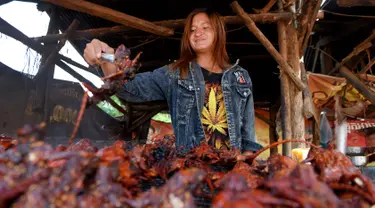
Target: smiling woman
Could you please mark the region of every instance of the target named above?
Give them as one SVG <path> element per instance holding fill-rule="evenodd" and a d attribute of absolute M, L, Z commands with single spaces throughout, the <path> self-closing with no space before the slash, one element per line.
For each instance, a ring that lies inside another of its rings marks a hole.
<path fill-rule="evenodd" d="M 254 108 L 252 88 L 252 81 L 247 71 L 238 65 L 238 60 L 235 64 L 230 64 L 226 48 L 226 36 L 225 25 L 218 13 L 205 9 L 197 9 L 190 13 L 185 21 L 184 33 L 181 42 L 180 58 L 174 63 L 149 72 L 139 73 L 135 75 L 134 79 L 126 83 L 118 94 L 122 98 L 129 101 L 136 100 L 151 101 L 166 100 L 169 106 L 173 129 L 176 136 L 176 147 L 186 151 L 197 146 L 204 141 L 218 149 L 240 149 L 245 155 L 262 148 L 256 141 L 254 123 Z M 87 44 L 84 56 L 87 62 L 93 65 L 100 63 L 106 77 L 116 72 L 116 66 L 109 62 L 98 61 L 102 52 L 113 53 L 114 49 L 100 40 L 94 39 L 91 43 Z"/>

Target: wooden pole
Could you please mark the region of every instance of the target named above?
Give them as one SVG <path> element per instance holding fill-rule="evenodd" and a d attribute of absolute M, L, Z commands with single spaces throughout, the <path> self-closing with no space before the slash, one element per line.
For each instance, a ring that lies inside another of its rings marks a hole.
<path fill-rule="evenodd" d="M 37 108 L 43 109 L 43 120 L 39 121 L 40 122 L 44 121 L 48 123 L 48 110 L 49 112 L 48 103 L 48 99 L 50 91 L 50 87 L 49 87 L 52 82 L 55 69 L 55 58 L 52 59 L 50 51 L 44 49 L 41 60 L 41 64 L 37 74 L 35 77 L 39 77 L 38 78 L 35 85 L 37 95 L 40 99 L 37 99 Z M 56 8 L 52 6 L 51 10 L 50 19 L 47 34 L 52 34 L 59 33 L 58 26 L 58 12 Z M 57 41 L 54 43 L 45 44 L 45 49 L 52 48 L 57 45 Z M 44 71 L 44 74 L 39 72 Z M 75 27 L 75 25 L 72 26 Z M 75 28 L 70 28 L 73 29 Z"/>
<path fill-rule="evenodd" d="M 116 26 L 112 27 L 100 28 L 95 29 L 81 30 L 76 31 L 70 38 L 70 40 L 82 39 L 95 37 L 99 37 L 111 34 L 122 33 L 129 33 L 135 31 L 132 28 L 124 26 Z M 286 21 L 290 20 L 292 16 L 291 13 L 285 12 L 280 13 L 274 13 L 252 14 L 248 14 L 255 22 L 268 23 L 276 22 L 281 21 Z M 185 24 L 185 19 L 179 19 L 175 20 L 170 20 L 151 22 L 157 25 L 175 29 L 182 28 Z M 53 34 L 55 35 L 50 35 L 32 38 L 39 42 L 52 42 L 61 39 L 65 34 Z M 243 24 L 243 20 L 237 16 L 224 16 L 222 18 L 225 23 L 229 25 Z"/>
<path fill-rule="evenodd" d="M 278 135 L 276 129 L 276 125 L 272 127 L 270 125 L 269 130 L 269 143 L 271 144 L 278 141 Z M 271 105 L 269 109 L 269 113 L 270 121 L 274 123 L 276 123 L 277 111 L 278 113 L 279 106 L 277 105 Z M 270 149 L 270 154 L 278 154 L 277 147 Z"/>
<path fill-rule="evenodd" d="M 164 36 L 169 36 L 174 34 L 173 30 L 165 27 L 159 26 L 148 21 L 132 16 L 126 14 L 115 10 L 82 0 L 42 0 L 42 1 L 54 4 L 62 7 L 92 15 L 130 27 L 147 32 L 157 35 Z"/>
<path fill-rule="evenodd" d="M 375 94 L 367 88 L 367 86 L 358 78 L 345 66 L 341 66 L 339 71 L 348 81 L 352 86 L 356 89 L 373 104 L 375 104 Z"/>
<path fill-rule="evenodd" d="M 283 140 L 292 139 L 291 116 L 290 109 L 291 111 L 290 96 L 290 82 L 288 77 L 285 73 L 286 70 L 280 69 L 281 85 L 281 103 L 282 103 L 281 107 L 282 111 L 282 134 Z M 279 50 L 282 57 L 286 60 L 287 58 L 287 53 L 286 30 L 286 21 L 279 21 L 277 27 L 278 25 L 278 34 Z M 282 152 L 284 156 L 291 156 L 291 143 L 284 143 L 282 146 Z M 278 3 L 279 10 L 282 10 L 283 6 L 281 0 L 279 0 Z"/>
<path fill-rule="evenodd" d="M 305 130 L 304 118 L 303 113 L 303 99 L 302 92 L 297 88 L 293 85 L 290 85 L 290 92 L 291 114 L 291 118 L 292 138 L 297 139 L 304 140 Z M 287 58 L 288 63 L 292 68 L 294 73 L 300 78 L 301 74 L 300 65 L 300 55 L 299 48 L 298 33 L 297 28 L 295 28 L 293 24 L 288 24 L 286 28 L 286 32 L 287 36 L 286 35 L 287 49 L 288 53 Z M 299 145 L 297 146 L 301 146 L 305 144 Z"/>
<path fill-rule="evenodd" d="M 272 44 L 259 29 L 255 24 L 253 20 L 249 17 L 238 3 L 237 1 L 233 1 L 232 3 L 232 7 L 235 12 L 243 19 L 245 23 L 248 28 L 258 39 L 265 47 L 267 50 L 275 59 L 280 66 L 288 75 L 297 87 L 298 90 L 303 90 L 306 86 L 301 80 L 293 71 L 291 67 L 280 54 L 275 48 Z"/>

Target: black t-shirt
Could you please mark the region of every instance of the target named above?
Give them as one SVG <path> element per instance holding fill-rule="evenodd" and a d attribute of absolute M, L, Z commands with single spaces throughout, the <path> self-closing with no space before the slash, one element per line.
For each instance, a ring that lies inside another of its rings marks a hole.
<path fill-rule="evenodd" d="M 206 69 L 202 68 L 202 72 L 205 80 L 205 97 L 204 106 L 202 112 L 202 116 L 201 120 L 203 125 L 204 130 L 207 143 L 211 145 L 218 149 L 230 149 L 227 120 L 223 94 L 221 86 L 222 73 L 215 73 L 211 72 Z"/>

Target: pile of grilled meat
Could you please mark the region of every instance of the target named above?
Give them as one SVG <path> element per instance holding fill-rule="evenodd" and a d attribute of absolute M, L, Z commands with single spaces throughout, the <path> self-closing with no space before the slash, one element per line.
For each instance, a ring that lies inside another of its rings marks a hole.
<path fill-rule="evenodd" d="M 113 145 L 100 149 L 93 146 L 87 138 L 69 146 L 60 145 L 55 148 L 43 141 L 43 124 L 39 125 L 27 125 L 18 131 L 18 139 L 2 138 L 0 148 L 0 207 L 57 207 L 167 207 L 181 208 L 200 207 L 203 198 L 206 206 L 219 208 L 232 207 L 369 207 L 375 203 L 375 185 L 356 168 L 346 156 L 338 152 L 315 148 L 311 148 L 307 159 L 300 164 L 290 158 L 276 154 L 271 156 L 265 161 L 259 161 L 250 156 L 244 159 L 238 150 L 217 150 L 204 143 L 186 153 L 174 147 L 174 136 L 169 136 L 153 144 L 135 145 L 117 140 Z"/>

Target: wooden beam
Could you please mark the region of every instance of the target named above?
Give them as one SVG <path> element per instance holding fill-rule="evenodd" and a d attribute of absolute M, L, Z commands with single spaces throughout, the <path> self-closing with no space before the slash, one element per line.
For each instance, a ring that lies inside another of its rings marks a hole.
<path fill-rule="evenodd" d="M 105 36 L 106 35 L 120 33 L 129 33 L 135 31 L 132 28 L 124 26 L 116 26 L 112 27 L 109 27 L 93 29 L 83 30 L 78 30 L 71 36 L 70 40 L 84 39 L 88 38 Z M 265 23 L 269 23 L 281 21 L 287 21 L 292 18 L 292 14 L 287 12 L 283 12 L 279 13 L 274 13 L 252 14 L 247 14 L 256 22 Z M 179 19 L 175 20 L 170 20 L 151 22 L 157 25 L 175 29 L 183 27 L 185 23 L 185 19 Z M 39 42 L 53 42 L 62 38 L 65 34 L 55 34 L 51 35 L 32 38 Z M 243 20 L 237 16 L 224 16 L 222 18 L 225 23 L 229 25 L 243 24 Z"/>
<path fill-rule="evenodd" d="M 43 65 L 39 70 L 37 76 L 35 77 L 36 79 L 53 65 L 56 61 L 57 54 L 59 54 L 59 52 L 65 44 L 70 35 L 73 33 L 78 26 L 80 22 L 79 21 L 75 19 L 71 24 L 66 31 L 64 38 L 61 39 L 56 47 L 48 56 L 48 57 Z"/>
<path fill-rule="evenodd" d="M 4 0 L 0 2 L 0 6 L 8 3 L 14 1 L 12 0 Z"/>
<path fill-rule="evenodd" d="M 328 73 L 329 76 L 335 72 L 340 69 L 340 67 L 345 65 L 350 59 L 367 49 L 371 47 L 372 47 L 372 40 L 375 39 L 375 29 L 374 29 L 368 38 L 367 38 L 355 47 L 352 52 L 345 57 L 335 68 Z"/>
<path fill-rule="evenodd" d="M 18 30 L 3 19 L 0 16 L 0 32 L 17 40 L 34 50 L 38 53 L 41 54 L 45 51 L 44 46 L 34 41 Z M 63 58 L 70 59 L 60 54 L 58 54 L 57 57 L 58 58 L 57 65 L 63 69 L 77 79 L 82 82 L 85 82 L 93 85 L 91 82 L 81 75 L 76 72 L 71 68 L 60 60 L 61 59 L 65 59 Z"/>
<path fill-rule="evenodd" d="M 341 66 L 339 70 L 341 74 L 345 77 L 352 86 L 356 89 L 366 98 L 373 104 L 375 104 L 375 94 L 367 88 L 366 84 L 365 84 L 354 74 L 345 66 Z"/>
<path fill-rule="evenodd" d="M 159 26 L 155 24 L 145 20 L 132 16 L 126 14 L 115 10 L 82 0 L 42 0 L 42 1 L 50 3 L 66 8 L 76 11 L 82 12 L 91 15 L 95 16 L 124 25 L 130 27 L 147 32 L 157 35 L 164 36 L 169 36 L 174 34 L 173 30 L 165 27 Z"/>
<path fill-rule="evenodd" d="M 253 20 L 249 17 L 238 3 L 237 1 L 233 1 L 232 3 L 232 7 L 235 12 L 243 19 L 245 23 L 248 28 L 258 39 L 265 47 L 267 50 L 274 58 L 280 66 L 288 75 L 297 87 L 299 90 L 303 90 L 306 86 L 296 74 L 294 74 L 293 70 L 291 67 L 280 54 L 275 48 L 272 44 L 259 29 L 255 24 Z"/>
<path fill-rule="evenodd" d="M 364 6 L 375 6 L 375 0 L 338 0 L 336 1 L 338 6 L 343 7 L 347 7 Z"/>

